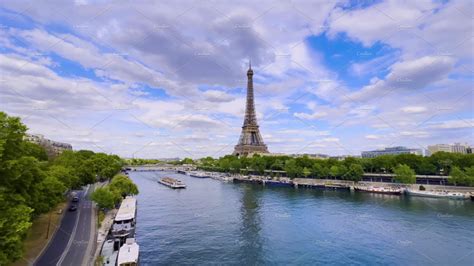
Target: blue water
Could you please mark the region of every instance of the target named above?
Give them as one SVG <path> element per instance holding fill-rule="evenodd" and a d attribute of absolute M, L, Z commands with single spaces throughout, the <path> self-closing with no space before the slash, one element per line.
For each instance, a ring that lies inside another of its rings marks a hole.
<path fill-rule="evenodd" d="M 348 192 L 285 188 L 266 188 L 256 185 L 225 183 L 210 179 L 200 179 L 174 173 L 154 172 L 133 172 L 129 174 L 139 187 L 138 204 L 137 240 L 140 246 L 140 260 L 143 265 L 201 265 L 205 264 L 260 265 L 307 265 L 322 264 L 355 265 L 474 265 L 474 202 L 439 199 L 404 197 Z M 157 183 L 157 179 L 165 175 L 181 179 L 188 185 L 186 190 L 173 190 Z"/>

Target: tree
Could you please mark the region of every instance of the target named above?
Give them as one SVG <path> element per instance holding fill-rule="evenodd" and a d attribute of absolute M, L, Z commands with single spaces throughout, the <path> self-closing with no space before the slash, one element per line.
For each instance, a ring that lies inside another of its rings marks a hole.
<path fill-rule="evenodd" d="M 264 174 L 264 171 L 266 167 L 266 163 L 265 159 L 261 156 L 257 154 L 252 157 L 251 166 L 252 169 L 256 171 L 257 171 L 257 173 L 261 175 Z"/>
<path fill-rule="evenodd" d="M 312 173 L 312 175 L 316 178 L 327 178 L 330 174 L 330 170 L 320 162 L 319 161 L 314 163 L 311 169 Z"/>
<path fill-rule="evenodd" d="M 18 151 L 22 151 L 22 147 L 24 140 L 25 133 L 27 129 L 25 125 L 23 125 L 18 117 L 9 117 L 5 112 L 0 112 L 0 160 L 3 162 L 19 158 L 22 154 Z"/>
<path fill-rule="evenodd" d="M 285 166 L 284 168 L 288 176 L 288 177 L 293 178 L 298 177 L 298 176 L 302 170 L 301 168 L 297 166 L 296 161 L 295 159 L 290 159 L 285 162 Z"/>
<path fill-rule="evenodd" d="M 111 209 L 114 207 L 117 202 L 117 195 L 112 192 L 108 187 L 100 187 L 102 188 L 98 188 L 92 193 L 91 197 L 94 202 L 96 202 L 100 209 Z"/>
<path fill-rule="evenodd" d="M 37 187 L 35 188 L 36 200 L 32 202 L 32 206 L 35 214 L 43 213 L 48 211 L 55 206 L 64 199 L 64 194 L 66 191 L 66 187 L 63 183 L 58 180 L 53 176 L 47 176 L 43 181 L 39 183 Z"/>
<path fill-rule="evenodd" d="M 194 161 L 190 158 L 184 158 L 181 162 L 181 164 L 194 164 Z"/>
<path fill-rule="evenodd" d="M 109 186 L 110 190 L 114 192 L 123 197 L 127 196 L 128 195 L 137 195 L 139 192 L 137 187 L 130 178 L 122 174 L 117 174 L 112 180 Z"/>
<path fill-rule="evenodd" d="M 20 258 L 22 254 L 23 246 L 22 242 L 27 232 L 31 226 L 30 216 L 33 210 L 24 204 L 16 204 L 17 200 L 12 200 L 10 195 L 7 194 L 7 192 L 0 190 L 0 265 L 7 265 L 11 262 Z"/>
<path fill-rule="evenodd" d="M 306 167 L 304 167 L 302 171 L 302 175 L 306 178 L 311 174 L 311 172 L 310 168 Z"/>
<path fill-rule="evenodd" d="M 331 167 L 329 173 L 331 177 L 335 177 L 334 178 L 338 176 L 340 171 L 338 166 L 334 165 L 332 166 Z"/>
<path fill-rule="evenodd" d="M 236 160 L 232 160 L 230 164 L 230 168 L 233 173 L 237 173 L 240 172 L 241 167 L 241 163 L 239 159 L 234 159 Z"/>
<path fill-rule="evenodd" d="M 451 170 L 450 179 L 449 177 L 448 182 L 455 185 L 459 185 L 474 186 L 474 167 L 469 167 L 464 171 L 460 168 L 456 166 L 454 166 Z"/>
<path fill-rule="evenodd" d="M 74 175 L 74 170 L 69 167 L 68 167 L 61 165 L 53 165 L 49 167 L 47 174 L 54 177 L 58 180 L 62 182 L 67 188 L 75 188 L 79 187 L 80 183 L 78 175 Z"/>
<path fill-rule="evenodd" d="M 416 183 L 416 178 L 414 170 L 413 170 L 407 165 L 401 164 L 394 168 L 395 178 L 396 181 L 401 183 L 408 184 L 412 184 Z"/>
<path fill-rule="evenodd" d="M 35 158 L 40 161 L 46 161 L 48 160 L 48 156 L 45 149 L 41 146 L 37 144 L 26 141 L 25 140 L 22 144 L 22 148 L 24 156 L 30 156 Z"/>
<path fill-rule="evenodd" d="M 364 173 L 363 168 L 360 164 L 351 164 L 345 178 L 346 179 L 358 182 L 359 181 L 361 180 Z"/>

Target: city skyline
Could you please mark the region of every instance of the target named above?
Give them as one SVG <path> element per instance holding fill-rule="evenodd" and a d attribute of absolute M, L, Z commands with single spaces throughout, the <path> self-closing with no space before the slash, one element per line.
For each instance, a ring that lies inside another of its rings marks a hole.
<path fill-rule="evenodd" d="M 42 134 L 51 139 L 72 144 L 75 149 L 87 149 L 130 157 L 152 158 L 221 156 L 232 152 L 240 133 L 245 110 L 247 61 L 251 58 L 254 71 L 255 96 L 257 116 L 263 137 L 271 152 L 291 154 L 300 153 L 320 153 L 332 155 L 359 155 L 362 151 L 394 146 L 403 146 L 420 149 L 436 144 L 472 143 L 473 114 L 472 75 L 472 9 L 467 1 L 404 3 L 397 1 L 372 2 L 362 5 L 332 2 L 313 4 L 309 2 L 282 3 L 266 1 L 235 6 L 216 2 L 184 2 L 172 6 L 147 4 L 140 2 L 115 4 L 101 3 L 91 4 L 86 1 L 44 3 L 33 8 L 27 3 L 4 1 L 0 9 L 2 40 L 0 44 L 1 97 L 2 109 L 10 115 L 19 116 L 30 129 L 29 133 Z"/>

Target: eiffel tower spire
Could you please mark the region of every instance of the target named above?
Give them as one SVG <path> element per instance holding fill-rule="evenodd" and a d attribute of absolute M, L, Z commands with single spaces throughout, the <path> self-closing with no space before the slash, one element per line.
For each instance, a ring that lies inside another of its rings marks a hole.
<path fill-rule="evenodd" d="M 245 156 L 252 153 L 268 153 L 267 146 L 264 144 L 263 139 L 259 131 L 259 127 L 257 121 L 255 109 L 254 99 L 253 76 L 253 71 L 251 67 L 251 62 L 249 59 L 249 68 L 247 74 L 248 79 L 247 86 L 246 110 L 245 112 L 244 121 L 240 138 L 238 144 L 235 146 L 233 154 L 239 156 Z"/>

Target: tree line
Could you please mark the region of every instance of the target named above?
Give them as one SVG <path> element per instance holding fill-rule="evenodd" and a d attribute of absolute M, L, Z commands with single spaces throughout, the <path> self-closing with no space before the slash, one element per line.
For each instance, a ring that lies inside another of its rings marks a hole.
<path fill-rule="evenodd" d="M 43 147 L 26 141 L 24 139 L 27 128 L 18 118 L 9 116 L 5 112 L 0 112 L 0 256 L 0 265 L 5 265 L 20 258 L 22 254 L 22 243 L 35 217 L 52 209 L 60 202 L 64 201 L 68 190 L 73 189 L 102 180 L 110 179 L 122 168 L 123 162 L 118 156 L 84 150 L 78 151 L 65 151 L 55 158 L 48 159 L 47 154 Z"/>
<path fill-rule="evenodd" d="M 137 187 L 132 180 L 125 175 L 120 173 L 114 176 L 109 184 L 105 186 L 98 188 L 93 192 L 91 196 L 92 200 L 96 202 L 99 208 L 103 209 L 112 209 L 120 203 L 122 199 L 129 195 L 137 195 L 139 191 Z"/>
<path fill-rule="evenodd" d="M 474 186 L 474 154 L 461 154 L 453 153 L 439 152 L 427 157 L 412 154 L 386 155 L 373 158 L 362 158 L 348 157 L 343 160 L 339 160 L 331 158 L 327 159 L 316 159 L 305 156 L 295 158 L 288 156 L 262 156 L 257 154 L 251 157 L 239 157 L 231 155 L 227 155 L 218 159 L 207 157 L 199 160 L 199 167 L 204 170 L 247 174 L 251 173 L 255 174 L 275 176 L 275 175 L 284 174 L 291 178 L 301 177 L 310 178 L 335 178 L 355 181 L 359 181 L 364 173 L 391 173 L 395 174 L 403 172 L 421 175 L 451 175 L 450 182 L 457 185 L 469 185 Z M 403 183 L 412 183 L 414 178 L 401 178 Z"/>

